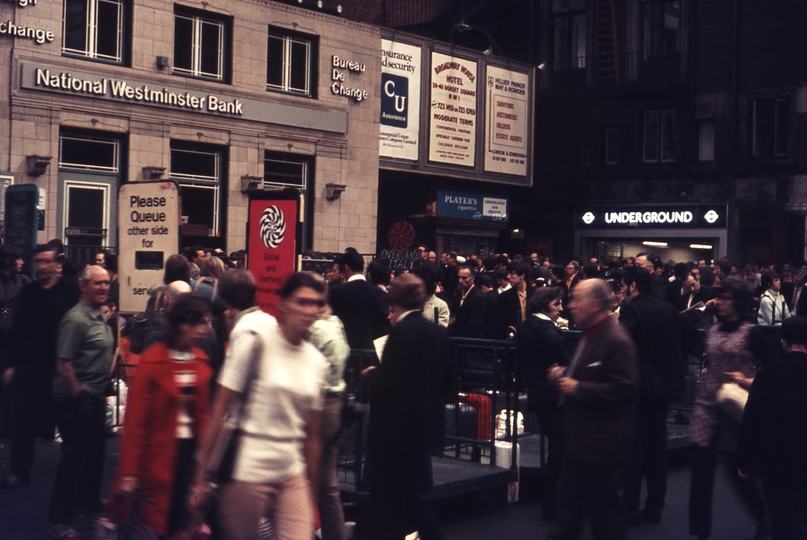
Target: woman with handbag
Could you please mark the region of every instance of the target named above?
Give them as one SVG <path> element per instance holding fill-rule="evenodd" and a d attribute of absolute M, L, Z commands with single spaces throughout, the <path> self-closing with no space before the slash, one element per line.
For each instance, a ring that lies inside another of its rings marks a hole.
<path fill-rule="evenodd" d="M 695 400 L 694 414 L 690 428 L 690 438 L 695 445 L 693 459 L 689 503 L 689 515 L 690 533 L 697 536 L 698 540 L 709 539 L 712 525 L 711 512 L 715 470 L 719 455 L 727 462 L 729 476 L 748 510 L 752 513 L 757 524 L 755 539 L 765 538 L 769 533 L 767 513 L 761 492 L 749 478 L 741 476 L 738 469 L 737 446 L 740 419 L 731 410 L 743 401 L 726 397 L 747 391 L 753 380 L 757 369 L 775 359 L 775 351 L 760 329 L 747 321 L 746 314 L 750 307 L 752 298 L 748 285 L 740 279 L 726 278 L 716 290 L 717 298 L 715 312 L 720 322 L 708 330 L 705 346 L 705 366 Z"/>
<path fill-rule="evenodd" d="M 321 452 L 320 415 L 323 408 L 323 388 L 329 366 L 322 354 L 306 339 L 313 323 L 319 319 L 326 305 L 326 286 L 324 281 L 313 273 L 299 272 L 289 277 L 279 292 L 279 317 L 275 325 L 271 316 L 261 313 L 255 306 L 256 282 L 247 271 L 235 270 L 224 274 L 219 283 L 219 294 L 228 306 L 228 316 L 235 315 L 226 357 L 219 377 L 209 430 L 200 452 L 196 481 L 189 497 L 190 507 L 201 510 L 205 508 L 214 470 L 220 474 L 219 457 L 235 436 L 237 441 L 231 475 L 218 492 L 218 514 L 222 537 L 226 540 L 251 540 L 256 538 L 260 520 L 266 518 L 272 522 L 275 537 L 281 540 L 311 540 L 314 532 L 314 505 Z M 236 431 L 229 429 L 225 421 L 228 414 L 239 410 Z"/>
<path fill-rule="evenodd" d="M 197 346 L 208 336 L 210 313 L 207 302 L 196 294 L 186 293 L 178 296 L 167 312 L 167 328 L 164 339 L 144 350 L 138 372 L 129 391 L 121 441 L 119 467 L 110 499 L 110 516 L 114 519 L 142 521 L 160 537 L 168 537 L 184 529 L 189 519 L 185 502 L 195 468 L 194 452 L 206 427 L 208 417 L 209 381 L 212 374 L 207 357 Z M 136 509 L 131 508 L 127 500 L 138 500 Z M 137 515 L 123 515 L 130 511 Z"/>

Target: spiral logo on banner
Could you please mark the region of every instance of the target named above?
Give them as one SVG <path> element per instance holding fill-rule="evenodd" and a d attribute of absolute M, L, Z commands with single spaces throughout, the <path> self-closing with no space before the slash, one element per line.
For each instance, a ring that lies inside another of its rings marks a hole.
<path fill-rule="evenodd" d="M 264 244 L 267 248 L 274 249 L 278 247 L 282 242 L 284 238 L 286 229 L 286 223 L 284 214 L 278 207 L 273 205 L 265 209 L 260 220 L 260 233 Z"/>
<path fill-rule="evenodd" d="M 415 239 L 415 231 L 412 225 L 405 221 L 399 221 L 392 226 L 388 233 L 388 238 L 389 244 L 392 249 L 403 251 L 411 247 Z"/>

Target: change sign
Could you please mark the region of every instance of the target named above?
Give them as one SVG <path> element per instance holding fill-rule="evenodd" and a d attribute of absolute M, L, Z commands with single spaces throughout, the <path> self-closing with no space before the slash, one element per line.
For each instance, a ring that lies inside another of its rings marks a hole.
<path fill-rule="evenodd" d="M 118 217 L 120 252 L 119 258 L 120 312 L 141 312 L 145 310 L 149 295 L 153 289 L 162 285 L 165 260 L 179 251 L 180 212 L 180 197 L 178 184 L 170 181 L 128 183 L 121 186 L 118 195 Z"/>

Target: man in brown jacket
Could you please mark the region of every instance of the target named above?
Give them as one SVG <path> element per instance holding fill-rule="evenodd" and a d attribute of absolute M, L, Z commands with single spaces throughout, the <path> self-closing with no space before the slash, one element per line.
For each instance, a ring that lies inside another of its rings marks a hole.
<path fill-rule="evenodd" d="M 627 536 L 627 522 L 621 494 L 624 464 L 631 452 L 635 426 L 636 401 L 639 385 L 638 360 L 634 343 L 626 332 L 610 314 L 611 291 L 604 281 L 592 278 L 577 285 L 570 307 L 573 316 L 585 332 L 567 369 L 557 366 L 550 369 L 550 378 L 555 380 L 565 402 L 563 416 L 565 453 L 556 495 L 555 519 L 550 528 L 550 540 L 569 540 L 578 538 L 583 518 L 588 518 L 593 540 L 625 540 Z"/>

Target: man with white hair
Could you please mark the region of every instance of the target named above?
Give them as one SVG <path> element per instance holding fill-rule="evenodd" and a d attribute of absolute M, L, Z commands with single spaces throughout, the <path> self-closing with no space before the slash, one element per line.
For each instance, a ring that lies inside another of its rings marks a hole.
<path fill-rule="evenodd" d="M 556 494 L 555 516 L 550 531 L 550 538 L 572 540 L 579 536 L 582 518 L 588 518 L 593 540 L 627 540 L 627 518 L 622 500 L 623 466 L 631 452 L 635 425 L 636 403 L 639 387 L 639 366 L 635 346 L 629 335 L 610 314 L 612 291 L 606 283 L 598 278 L 579 282 L 570 301 L 570 307 L 574 320 L 583 328 L 583 335 L 568 367 L 552 366 L 549 376 L 556 383 L 564 399 L 563 423 L 565 452 Z"/>
<path fill-rule="evenodd" d="M 99 266 L 88 266 L 80 276 L 81 301 L 65 314 L 59 325 L 56 352 L 56 377 L 53 383 L 54 406 L 58 428 L 63 439 L 61 459 L 57 469 L 48 515 L 49 524 L 48 533 L 55 538 L 78 538 L 78 533 L 71 527 L 75 510 L 102 511 L 100 493 L 105 453 L 106 392 L 110 384 L 110 373 L 113 350 L 113 336 L 101 309 L 107 300 L 110 283 L 108 272 Z"/>

